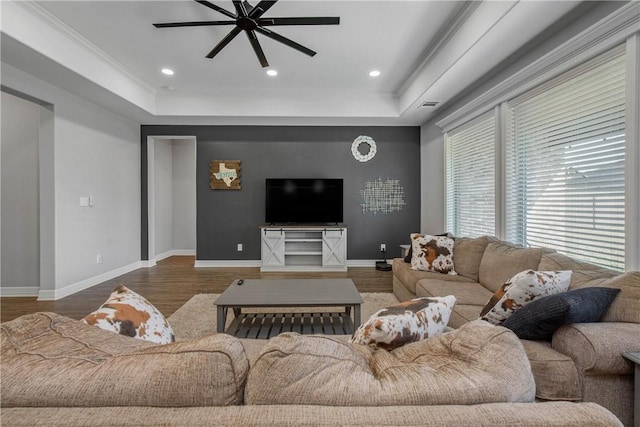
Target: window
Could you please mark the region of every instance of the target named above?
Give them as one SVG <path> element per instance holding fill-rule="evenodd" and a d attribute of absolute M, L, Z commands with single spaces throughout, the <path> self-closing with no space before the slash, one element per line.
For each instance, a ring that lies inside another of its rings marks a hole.
<path fill-rule="evenodd" d="M 496 121 L 494 111 L 483 116 L 446 134 L 445 138 L 446 150 L 446 224 L 447 230 L 457 236 L 466 236 L 495 235 L 495 153 Z"/>
<path fill-rule="evenodd" d="M 640 266 L 640 134 L 640 30 L 637 24 L 640 17 L 640 10 L 634 2 L 629 2 L 532 62 L 514 72 L 462 106 L 434 123 L 445 131 L 445 141 L 472 120 L 492 108 L 496 111 L 495 236 L 529 246 L 553 247 L 559 252 L 616 270 L 636 271 Z M 445 210 L 446 225 L 464 222 L 464 218 L 456 218 L 455 203 L 446 203 Z M 454 191 L 455 179 L 448 173 L 444 176 L 447 197 Z"/>
<path fill-rule="evenodd" d="M 625 65 L 624 48 L 620 47 L 598 57 L 507 103 L 505 159 L 505 210 L 506 240 L 525 245 L 551 247 L 562 253 L 616 270 L 624 270 L 625 250 Z"/>

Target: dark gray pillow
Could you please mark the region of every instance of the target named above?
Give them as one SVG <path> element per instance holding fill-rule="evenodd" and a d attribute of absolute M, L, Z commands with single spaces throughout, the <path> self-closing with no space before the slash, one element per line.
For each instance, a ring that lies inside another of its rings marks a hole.
<path fill-rule="evenodd" d="M 535 300 L 515 312 L 503 322 L 502 326 L 511 329 L 520 339 L 537 340 L 550 340 L 555 330 L 564 324 L 598 322 L 620 291 L 616 288 L 596 287 L 586 287 L 548 296 Z"/>

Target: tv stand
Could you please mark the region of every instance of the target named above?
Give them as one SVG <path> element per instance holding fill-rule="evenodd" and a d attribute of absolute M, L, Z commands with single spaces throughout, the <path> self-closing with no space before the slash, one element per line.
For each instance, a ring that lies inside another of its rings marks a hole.
<path fill-rule="evenodd" d="M 279 226 L 270 225 L 260 227 L 261 241 L 261 271 L 346 271 L 347 227 L 338 225 L 285 225 Z"/>

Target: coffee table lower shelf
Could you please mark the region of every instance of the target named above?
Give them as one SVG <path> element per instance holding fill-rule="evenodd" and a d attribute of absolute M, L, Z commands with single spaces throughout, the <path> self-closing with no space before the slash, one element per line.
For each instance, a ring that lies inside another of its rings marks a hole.
<path fill-rule="evenodd" d="M 296 332 L 302 334 L 349 335 L 354 331 L 351 316 L 345 312 L 337 312 L 333 313 L 238 313 L 225 332 L 240 338 L 266 339 L 284 332 Z"/>

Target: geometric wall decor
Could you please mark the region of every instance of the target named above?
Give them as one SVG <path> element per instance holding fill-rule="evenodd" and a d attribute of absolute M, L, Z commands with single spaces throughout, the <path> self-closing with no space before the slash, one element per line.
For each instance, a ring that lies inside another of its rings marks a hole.
<path fill-rule="evenodd" d="M 214 160 L 210 162 L 210 186 L 212 190 L 220 189 L 221 190 L 241 190 L 241 160 Z"/>
<path fill-rule="evenodd" d="M 403 187 L 399 185 L 399 180 L 389 179 L 383 182 L 381 177 L 373 181 L 365 182 L 365 189 L 360 191 L 364 201 L 361 205 L 363 214 L 368 211 L 373 213 L 374 215 L 379 212 L 386 214 L 396 211 L 400 211 L 405 205 Z"/>

